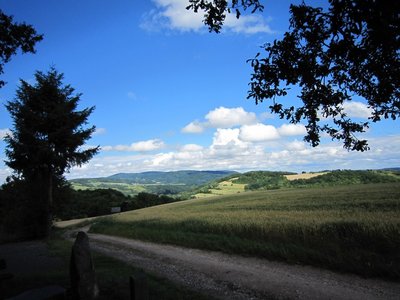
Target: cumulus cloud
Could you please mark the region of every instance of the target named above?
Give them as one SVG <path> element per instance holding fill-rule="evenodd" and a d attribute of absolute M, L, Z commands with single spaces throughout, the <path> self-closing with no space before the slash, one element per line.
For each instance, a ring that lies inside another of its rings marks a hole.
<path fill-rule="evenodd" d="M 187 144 L 183 146 L 182 146 L 180 150 L 183 152 L 194 152 L 201 151 L 203 150 L 203 146 L 202 146 L 195 144 Z"/>
<path fill-rule="evenodd" d="M 158 139 L 152 139 L 150 140 L 137 142 L 130 145 L 126 145 L 106 146 L 102 147 L 103 152 L 104 151 L 128 151 L 133 152 L 131 151 L 140 152 L 145 152 L 157 150 L 162 148 L 165 146 L 164 142 Z"/>
<path fill-rule="evenodd" d="M 198 14 L 186 9 L 188 2 L 187 0 L 153 0 L 156 6 L 156 8 L 144 14 L 142 18 L 141 28 L 150 31 L 158 31 L 163 28 L 185 32 L 191 31 L 195 32 L 204 31 L 205 27 L 203 20 L 204 12 L 199 10 Z M 268 20 L 257 14 L 247 15 L 242 15 L 238 20 L 235 16 L 235 14 L 228 14 L 225 21 L 224 30 L 237 33 L 251 34 L 262 33 L 274 33 L 273 32 L 268 24 Z"/>
<path fill-rule="evenodd" d="M 367 118 L 371 117 L 372 113 L 372 109 L 365 104 L 361 102 L 353 101 L 349 102 L 347 102 L 343 103 L 343 107 L 344 111 L 347 115 L 347 116 L 357 118 Z"/>
<path fill-rule="evenodd" d="M 366 119 L 372 116 L 372 109 L 365 104 L 361 102 L 355 101 L 348 101 L 343 103 L 342 107 L 343 111 L 348 117 L 353 118 L 364 118 Z M 318 117 L 322 119 L 330 119 L 333 117 L 327 117 L 329 118 L 324 117 L 320 110 L 318 113 Z"/>
<path fill-rule="evenodd" d="M 302 124 L 283 124 L 282 126 L 278 128 L 278 131 L 280 135 L 285 136 L 298 136 L 305 135 L 306 133 L 306 129 L 304 125 Z"/>
<path fill-rule="evenodd" d="M 265 19 L 260 15 L 255 14 L 251 15 L 242 15 L 238 20 L 234 14 L 228 14 L 226 18 L 225 25 L 227 28 L 233 32 L 239 33 L 252 34 L 263 33 L 267 33 L 271 34 L 275 32 L 275 31 L 271 29 L 268 23 L 269 20 Z"/>
<path fill-rule="evenodd" d="M 213 139 L 212 145 L 215 146 L 224 146 L 228 145 L 233 146 L 242 145 L 242 141 L 240 141 L 239 136 L 239 129 L 223 129 L 219 128 L 215 133 Z"/>
<path fill-rule="evenodd" d="M 1 140 L 8 135 L 12 134 L 11 133 L 11 131 L 7 128 L 3 129 L 0 129 L 0 140 Z"/>
<path fill-rule="evenodd" d="M 255 113 L 245 111 L 242 107 L 230 108 L 223 107 L 219 107 L 209 112 L 205 117 L 207 121 L 208 126 L 216 128 L 227 128 L 236 126 L 240 125 L 244 125 L 253 124 L 257 122 L 257 118 Z"/>
<path fill-rule="evenodd" d="M 11 176 L 12 175 L 12 171 L 11 169 L 6 167 L 7 168 L 0 168 L 0 182 L 1 184 L 5 182 L 7 177 Z"/>
<path fill-rule="evenodd" d="M 252 142 L 259 142 L 266 141 L 275 140 L 280 138 L 278 131 L 274 126 L 257 123 L 259 124 L 251 125 L 245 125 L 240 128 L 239 138 L 243 141 Z"/>
<path fill-rule="evenodd" d="M 306 149 L 307 147 L 307 145 L 305 143 L 301 141 L 296 140 L 288 143 L 286 148 L 290 151 L 301 151 Z"/>
<path fill-rule="evenodd" d="M 176 30 L 184 32 L 187 31 L 197 31 L 201 30 L 204 26 L 202 22 L 202 14 L 196 14 L 190 11 L 186 10 L 188 3 L 186 0 L 153 0 L 156 6 L 156 8 L 144 14 L 142 18 L 141 28 L 150 31 L 158 31 L 163 28 L 167 28 L 172 30 Z"/>
<path fill-rule="evenodd" d="M 197 121 L 194 121 L 185 126 L 181 131 L 184 133 L 202 133 L 204 130 L 204 125 Z"/>
<path fill-rule="evenodd" d="M 105 128 L 96 128 L 95 133 L 94 131 L 93 135 L 102 135 L 106 133 L 107 132 Z"/>
<path fill-rule="evenodd" d="M 350 152 L 344 149 L 341 143 L 335 142 L 329 142 L 312 149 L 307 143 L 298 140 L 290 141 L 279 141 L 279 147 L 271 148 L 266 148 L 260 143 L 243 142 L 239 139 L 240 129 L 221 129 L 216 131 L 213 137 L 212 142 L 208 147 L 192 144 L 185 145 L 175 151 L 150 153 L 138 153 L 134 155 L 102 156 L 97 156 L 81 168 L 76 167 L 71 170 L 71 174 L 68 174 L 68 178 L 88 177 L 98 177 L 111 175 L 120 172 L 167 171 L 187 169 L 202 170 L 234 170 L 238 171 L 261 170 L 312 171 L 328 169 L 348 168 L 357 169 L 370 169 L 396 166 L 400 165 L 400 159 L 398 155 L 400 151 L 400 135 L 389 136 L 369 139 L 371 150 L 366 152 Z M 10 173 L 6 169 L 0 169 L 0 177 Z"/>

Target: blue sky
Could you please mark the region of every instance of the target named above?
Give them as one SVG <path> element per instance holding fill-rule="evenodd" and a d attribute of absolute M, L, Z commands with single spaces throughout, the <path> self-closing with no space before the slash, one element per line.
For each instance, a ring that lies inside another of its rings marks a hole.
<path fill-rule="evenodd" d="M 304 125 L 291 125 L 268 113 L 264 104 L 255 105 L 254 100 L 246 99 L 251 70 L 246 60 L 254 57 L 264 43 L 280 37 L 288 29 L 289 5 L 297 1 L 264 1 L 265 11 L 261 14 L 243 16 L 239 21 L 230 15 L 221 34 L 208 33 L 201 21 L 201 16 L 185 10 L 187 0 L 118 1 L 92 0 L 79 1 L 51 0 L 0 0 L 0 7 L 7 14 L 13 15 L 16 21 L 24 21 L 34 26 L 38 32 L 44 34 L 44 40 L 37 45 L 37 53 L 14 56 L 6 66 L 2 78 L 8 84 L 0 90 L 0 137 L 4 136 L 13 125 L 3 103 L 14 98 L 20 78 L 32 83 L 36 70 L 46 71 L 52 66 L 65 75 L 65 83 L 71 84 L 81 95 L 81 108 L 96 106 L 89 123 L 97 126 L 97 131 L 88 144 L 102 146 L 101 152 L 85 166 L 71 169 L 68 178 L 105 176 L 120 172 L 163 171 L 188 169 L 207 170 L 269 170 L 310 171 L 344 168 L 362 169 L 400 166 L 400 133 L 398 122 L 386 121 L 373 125 L 361 138 L 369 138 L 371 150 L 363 153 L 345 151 L 341 144 L 325 138 L 319 147 L 313 148 L 303 142 Z M 366 119 L 370 111 L 360 98 L 345 106 L 349 115 L 361 121 Z M 0 161 L 0 182 L 12 172 Z M 0 141 L 1 161 L 6 159 L 4 153 L 5 143 Z M 283 101 L 287 103 L 297 101 L 295 95 L 289 95 Z M 325 1 L 308 1 L 309 4 L 326 5 Z"/>

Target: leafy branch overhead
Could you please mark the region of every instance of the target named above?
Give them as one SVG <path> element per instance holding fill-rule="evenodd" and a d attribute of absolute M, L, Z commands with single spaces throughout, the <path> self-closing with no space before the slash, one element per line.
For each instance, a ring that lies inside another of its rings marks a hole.
<path fill-rule="evenodd" d="M 200 10 L 205 12 L 203 21 L 208 27 L 210 32 L 214 32 L 219 33 L 225 20 L 227 13 L 235 12 L 237 18 L 239 18 L 241 14 L 241 9 L 244 10 L 251 9 L 252 14 L 257 11 L 263 11 L 263 7 L 258 0 L 234 0 L 229 2 L 224 0 L 215 0 L 211 1 L 203 0 L 189 0 L 190 5 L 186 7 L 188 10 L 192 10 L 196 13 Z"/>
<path fill-rule="evenodd" d="M 304 139 L 313 146 L 319 145 L 322 133 L 326 133 L 334 139 L 342 141 L 346 149 L 364 151 L 369 149 L 367 141 L 358 139 L 355 134 L 365 132 L 371 121 L 376 122 L 389 118 L 395 121 L 400 115 L 400 2 L 395 0 L 378 1 L 374 0 L 330 0 L 326 10 L 309 6 L 304 3 L 290 6 L 290 27 L 281 40 L 263 46 L 264 52 L 249 60 L 253 69 L 248 96 L 257 102 L 269 101 L 269 109 L 283 119 L 288 119 L 291 123 L 306 122 L 307 134 Z M 214 13 L 217 8 L 229 13 L 230 9 L 225 1 L 193 1 L 199 6 L 188 6 L 193 10 L 209 6 L 214 8 L 207 8 L 204 21 L 211 31 L 219 32 L 226 15 Z M 364 98 L 372 112 L 368 122 L 357 122 L 347 115 L 343 107 L 344 103 L 351 101 L 357 97 Z M 301 100 L 300 105 L 285 105 L 278 101 L 280 96 L 286 96 L 293 86 L 299 86 L 301 90 L 297 97 Z M 262 5 L 257 1 L 244 1 L 243 9 L 251 7 L 255 10 Z M 215 15 L 214 21 L 207 20 Z M 235 7 L 239 9 L 238 2 Z"/>
<path fill-rule="evenodd" d="M 8 63 L 13 55 L 15 55 L 19 48 L 24 53 L 30 52 L 35 54 L 35 50 L 34 48 L 35 44 L 43 39 L 43 35 L 38 35 L 33 27 L 24 23 L 19 24 L 14 22 L 12 16 L 9 16 L 3 13 L 0 8 L 0 75 L 4 72 L 3 69 L 4 64 Z M 6 83 L 0 79 L 0 88 Z"/>

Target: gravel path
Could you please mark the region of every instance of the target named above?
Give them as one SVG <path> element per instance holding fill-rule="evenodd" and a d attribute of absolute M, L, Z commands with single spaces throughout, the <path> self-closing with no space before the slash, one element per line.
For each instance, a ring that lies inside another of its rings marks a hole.
<path fill-rule="evenodd" d="M 354 275 L 339 274 L 329 271 L 306 266 L 292 265 L 255 258 L 250 258 L 224 254 L 216 252 L 197 250 L 167 245 L 163 245 L 117 237 L 98 234 L 89 234 L 91 246 L 94 250 L 128 263 L 196 291 L 221 299 L 353 299 L 400 299 L 400 283 L 381 281 L 383 280 L 364 279 Z"/>

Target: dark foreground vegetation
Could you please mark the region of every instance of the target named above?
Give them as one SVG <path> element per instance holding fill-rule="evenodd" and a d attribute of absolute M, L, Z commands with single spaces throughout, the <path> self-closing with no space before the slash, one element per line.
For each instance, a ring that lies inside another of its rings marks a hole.
<path fill-rule="evenodd" d="M 96 232 L 164 243 L 170 243 L 190 247 L 207 249 L 282 260 L 292 263 L 309 264 L 341 271 L 354 273 L 369 277 L 380 277 L 400 279 L 400 197 L 400 183 L 352 185 L 336 187 L 322 187 L 310 189 L 291 189 L 262 191 L 203 199 L 197 199 L 179 202 L 165 206 L 158 206 L 125 213 L 117 216 L 95 221 L 91 231 Z"/>
<path fill-rule="evenodd" d="M 119 208 L 121 211 L 125 211 L 163 204 L 169 203 L 178 200 L 164 195 L 159 195 L 142 192 L 133 197 L 127 196 L 118 191 L 110 189 L 104 189 L 80 191 L 73 190 L 68 184 L 61 188 L 56 190 L 54 194 L 54 200 L 52 208 L 52 217 L 56 220 L 65 220 L 98 216 L 110 214 L 113 207 Z M 32 190 L 28 182 L 15 180 L 3 185 L 0 189 L 0 242 L 23 240 L 41 237 L 44 228 L 47 224 L 47 219 L 48 209 L 45 202 L 37 201 L 33 201 L 30 192 Z"/>
<path fill-rule="evenodd" d="M 69 268 L 69 261 L 71 253 L 72 242 L 65 240 L 61 238 L 61 232 L 57 231 L 52 233 L 46 242 L 49 250 L 48 255 L 53 260 L 56 258 L 61 259 L 60 265 L 58 265 L 51 270 L 38 268 L 31 272 L 25 272 L 16 276 L 11 280 L 7 282 L 7 286 L 5 289 L 5 298 L 12 297 L 28 290 L 48 285 L 59 285 L 66 288 L 70 287 Z M 134 275 L 139 270 L 127 264 L 92 251 L 93 264 L 95 269 L 97 282 L 99 287 L 99 300 L 116 299 L 114 300 L 130 299 L 129 281 L 129 277 Z M 167 280 L 150 274 L 146 274 L 148 284 L 150 300 L 162 299 L 169 300 L 175 299 L 200 300 L 208 299 L 194 292 L 181 287 L 178 287 Z"/>

